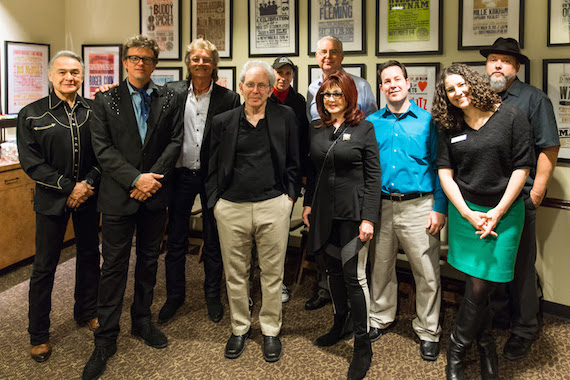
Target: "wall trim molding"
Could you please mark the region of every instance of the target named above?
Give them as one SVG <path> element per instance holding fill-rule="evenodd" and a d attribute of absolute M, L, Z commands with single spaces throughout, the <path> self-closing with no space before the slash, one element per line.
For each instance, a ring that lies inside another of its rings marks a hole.
<path fill-rule="evenodd" d="M 543 312 L 570 320 L 570 306 L 544 300 L 542 306 Z"/>
<path fill-rule="evenodd" d="M 541 206 L 546 207 L 558 209 L 569 210 L 570 212 L 570 201 L 568 200 L 559 199 L 555 198 L 544 198 L 543 202 L 542 202 Z"/>

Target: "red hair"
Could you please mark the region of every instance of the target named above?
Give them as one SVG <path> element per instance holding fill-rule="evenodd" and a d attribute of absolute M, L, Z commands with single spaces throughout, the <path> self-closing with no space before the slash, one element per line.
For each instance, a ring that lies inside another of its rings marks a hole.
<path fill-rule="evenodd" d="M 365 118 L 364 114 L 358 107 L 357 101 L 358 97 L 357 89 L 353 80 L 349 74 L 341 70 L 329 75 L 322 83 L 316 95 L 317 110 L 321 119 L 323 125 L 328 126 L 332 125 L 334 121 L 329 113 L 324 106 L 323 92 L 333 87 L 339 87 L 342 92 L 347 104 L 347 107 L 344 114 L 345 123 L 353 126 L 356 125 Z"/>

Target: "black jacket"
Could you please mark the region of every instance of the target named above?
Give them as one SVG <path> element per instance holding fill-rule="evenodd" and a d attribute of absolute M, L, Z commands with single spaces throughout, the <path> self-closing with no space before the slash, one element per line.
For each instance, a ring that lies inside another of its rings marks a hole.
<path fill-rule="evenodd" d="M 214 83 L 210 99 L 202 143 L 200 150 L 200 174 L 204 181 L 207 176 L 208 170 L 209 152 L 211 123 L 214 116 L 237 107 L 240 105 L 240 96 L 236 93 Z M 189 81 L 177 81 L 175 82 L 169 82 L 165 85 L 167 89 L 172 89 L 184 99 L 183 107 L 181 111 L 184 118 L 186 100 L 190 83 Z"/>
<path fill-rule="evenodd" d="M 52 91 L 50 95 L 26 106 L 19 113 L 17 125 L 17 142 L 21 167 L 36 183 L 36 190 L 34 196 L 34 210 L 45 215 L 62 215 L 66 210 L 66 202 L 76 183 L 89 178 L 97 188 L 101 174 L 91 145 L 92 101 L 77 95 L 76 102 L 71 110 L 67 102 L 60 99 Z M 86 207 L 95 202 L 96 197 L 92 196 L 80 207 Z"/>
<path fill-rule="evenodd" d="M 129 197 L 133 182 L 140 174 L 149 172 L 166 175 L 161 181 L 163 185 L 153 196 L 144 202 L 149 210 L 157 210 L 165 208 L 167 204 L 168 175 L 174 167 L 179 155 L 182 141 L 182 98 L 172 90 L 162 87 L 152 92 L 150 113 L 147 123 L 147 131 L 144 143 L 142 145 L 130 94 L 125 80 L 117 87 L 96 95 L 93 108 L 95 117 L 92 124 L 92 140 L 94 150 L 102 170 L 98 207 L 100 212 L 111 215 L 133 215 L 142 203 Z"/>
<path fill-rule="evenodd" d="M 309 252 L 316 252 L 329 240 L 331 225 L 333 219 L 356 221 L 366 220 L 374 223 L 378 222 L 381 198 L 381 170 L 378 148 L 373 125 L 364 119 L 357 126 L 340 126 L 337 134 L 333 135 L 334 126 L 316 128 L 320 123 L 319 119 L 310 126 L 310 157 L 313 164 L 307 180 L 307 189 L 304 201 L 304 206 L 312 206 L 310 217 Z M 326 154 L 335 140 L 337 141 L 328 154 Z"/>
<path fill-rule="evenodd" d="M 268 128 L 272 154 L 276 161 L 276 176 L 290 198 L 296 201 L 300 188 L 300 168 L 296 117 L 289 107 L 267 101 L 265 112 Z M 208 199 L 208 208 L 212 208 L 231 183 L 233 173 L 236 145 L 240 120 L 244 105 L 216 116 L 212 121 L 212 125 L 210 149 L 211 155 L 209 163 L 209 171 L 206 183 L 206 191 Z"/>

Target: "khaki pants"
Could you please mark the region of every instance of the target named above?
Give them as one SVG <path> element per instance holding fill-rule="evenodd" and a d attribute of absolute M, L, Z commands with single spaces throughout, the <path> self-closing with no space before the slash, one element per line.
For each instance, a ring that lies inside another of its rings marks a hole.
<path fill-rule="evenodd" d="M 377 225 L 374 238 L 374 248 L 370 252 L 371 272 L 371 279 L 370 283 L 371 293 L 370 322 L 371 327 L 385 328 L 393 322 L 396 316 L 397 302 L 396 254 L 400 246 L 406 254 L 410 264 L 416 285 L 416 309 L 417 317 L 412 321 L 413 328 L 420 339 L 430 341 L 439 341 L 441 330 L 439 323 L 441 296 L 439 257 L 439 243 L 438 235 L 432 236 L 425 230 L 429 215 L 434 204 L 432 195 L 402 202 L 387 200 L 382 200 L 381 222 Z"/>
<path fill-rule="evenodd" d="M 255 240 L 257 249 L 259 266 L 261 270 L 260 277 L 262 297 L 262 303 L 259 316 L 260 325 L 263 335 L 270 336 L 277 336 L 280 332 L 282 321 L 282 307 L 281 296 L 285 256 L 288 241 L 292 203 L 287 195 L 282 195 L 265 201 L 236 203 L 220 199 L 214 207 L 214 215 L 217 221 L 229 303 L 232 331 L 234 335 L 243 335 L 249 330 L 251 323 L 248 300 L 249 296 L 249 274 L 251 263 L 251 252 L 253 240 Z"/>

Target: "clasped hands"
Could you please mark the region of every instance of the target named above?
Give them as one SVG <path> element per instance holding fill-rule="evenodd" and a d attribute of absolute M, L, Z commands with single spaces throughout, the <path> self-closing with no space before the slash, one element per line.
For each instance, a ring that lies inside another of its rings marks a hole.
<path fill-rule="evenodd" d="M 476 234 L 480 235 L 480 240 L 490 235 L 497 237 L 499 235 L 494 231 L 497 225 L 503 214 L 495 208 L 485 213 L 471 210 L 466 217 L 471 224 L 477 229 Z"/>
<path fill-rule="evenodd" d="M 139 201 L 144 201 L 153 196 L 163 185 L 157 180 L 164 178 L 164 175 L 152 173 L 143 173 L 138 179 L 135 184 L 135 187 L 130 190 L 130 197 Z"/>
<path fill-rule="evenodd" d="M 65 205 L 69 208 L 76 208 L 86 201 L 90 196 L 94 195 L 94 187 L 90 185 L 84 180 L 75 184 L 74 188 L 71 193 L 68 197 Z"/>

